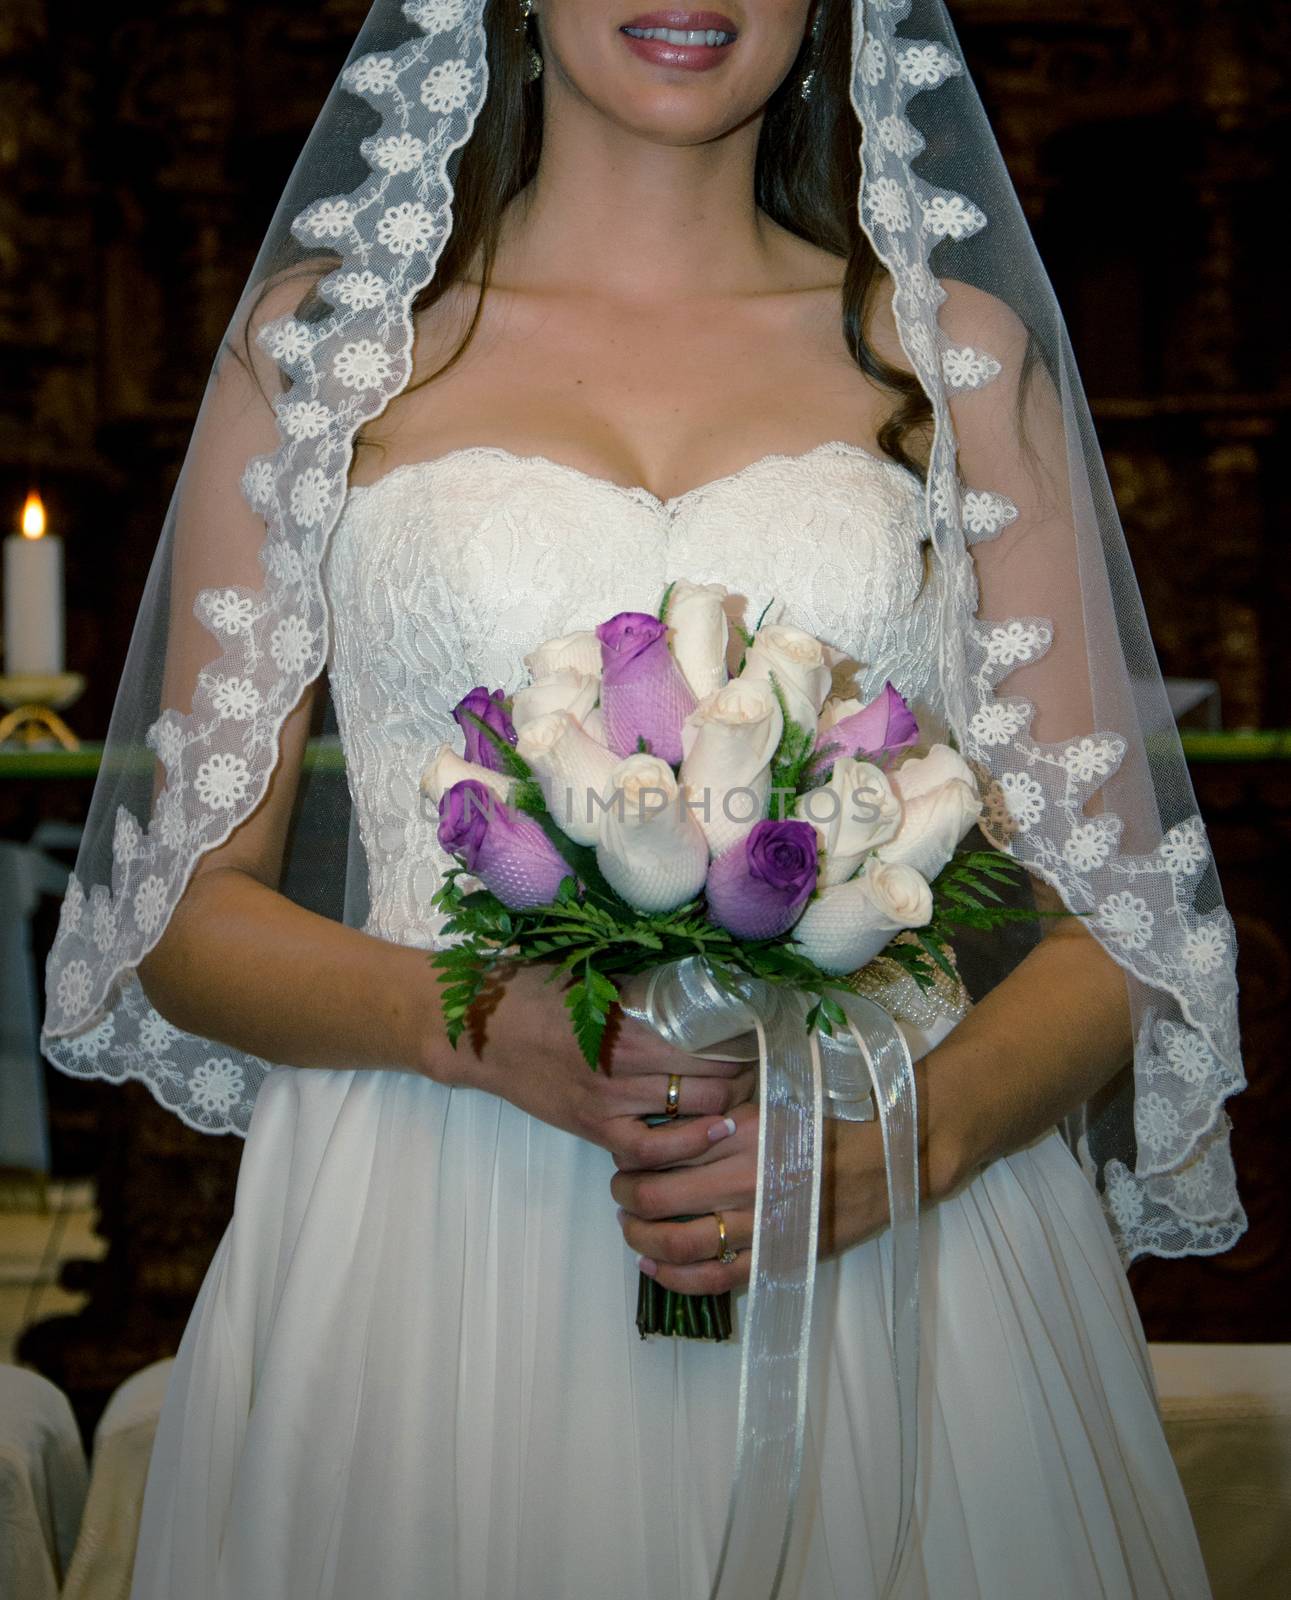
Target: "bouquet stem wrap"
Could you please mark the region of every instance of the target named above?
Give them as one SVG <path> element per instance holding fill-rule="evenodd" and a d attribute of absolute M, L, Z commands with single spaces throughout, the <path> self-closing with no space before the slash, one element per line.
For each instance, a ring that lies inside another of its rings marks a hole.
<path fill-rule="evenodd" d="M 812 1307 L 819 1226 L 823 1118 L 826 1113 L 854 1121 L 878 1117 L 883 1137 L 891 1229 L 892 1275 L 891 1336 L 898 1404 L 900 1501 L 896 1541 L 883 1593 L 892 1592 L 909 1542 L 914 1497 L 919 1336 L 918 1293 L 918 1147 L 913 1063 L 905 1040 L 888 1011 L 870 999 L 840 990 L 831 992 L 846 1014 L 848 1030 L 826 1038 L 805 1023 L 814 996 L 749 977 L 719 983 L 701 956 L 659 966 L 651 973 L 641 1003 L 622 1008 L 684 1052 L 722 1058 L 720 1045 L 750 1031 L 756 1037 L 760 1104 L 758 1169 L 750 1282 L 744 1321 L 734 1482 L 712 1600 L 773 1600 L 779 1591 L 792 1528 L 804 1446 Z"/>

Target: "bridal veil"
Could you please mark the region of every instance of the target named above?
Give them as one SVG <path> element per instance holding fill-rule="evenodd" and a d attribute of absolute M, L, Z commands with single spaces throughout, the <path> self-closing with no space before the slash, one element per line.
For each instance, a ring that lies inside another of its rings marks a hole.
<path fill-rule="evenodd" d="M 821 0 L 821 27 L 805 40 L 789 89 L 808 67 L 850 83 L 851 138 L 861 151 L 854 248 L 875 251 L 887 274 L 900 340 L 934 415 L 926 502 L 940 601 L 937 678 L 949 733 L 988 783 L 988 836 L 1056 890 L 1126 973 L 1135 1019 L 1135 1059 L 1063 1129 L 1105 1211 L 1123 1258 L 1225 1251 L 1246 1227 L 1230 1156 L 1226 1099 L 1244 1086 L 1238 1043 L 1234 941 L 1064 323 L 941 0 Z M 455 177 L 491 93 L 510 95 L 509 111 L 532 116 L 542 86 L 525 81 L 519 0 L 376 0 L 296 166 L 215 365 L 144 593 L 81 846 L 49 962 L 42 1049 L 59 1068 L 87 1077 L 139 1080 L 195 1129 L 244 1132 L 268 1062 L 177 1030 L 149 1005 L 135 969 L 161 935 L 199 860 L 256 810 L 271 780 L 299 787 L 283 891 L 358 925 L 366 912 L 362 859 L 344 786 L 302 763 L 297 706 L 326 663 L 330 630 L 321 567 L 344 501 L 354 437 L 409 382 L 416 299 L 433 277 L 452 228 Z M 805 111 L 789 124 L 807 159 L 827 159 L 837 131 Z M 1013 942 L 990 955 L 995 983 L 1026 953 Z"/>

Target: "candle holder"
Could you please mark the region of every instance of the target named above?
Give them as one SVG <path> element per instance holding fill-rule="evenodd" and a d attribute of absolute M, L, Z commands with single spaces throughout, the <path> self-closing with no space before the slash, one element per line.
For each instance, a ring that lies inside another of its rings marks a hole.
<path fill-rule="evenodd" d="M 0 746 L 11 741 L 27 748 L 37 748 L 55 743 L 70 751 L 79 750 L 80 742 L 58 713 L 75 702 L 85 690 L 86 678 L 76 673 L 0 675 L 0 703 L 10 708 L 0 720 Z"/>

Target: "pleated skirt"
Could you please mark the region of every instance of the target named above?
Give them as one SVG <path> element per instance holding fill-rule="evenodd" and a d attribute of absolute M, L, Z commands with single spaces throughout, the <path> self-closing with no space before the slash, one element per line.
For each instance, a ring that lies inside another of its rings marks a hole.
<path fill-rule="evenodd" d="M 178 1352 L 151 1459 L 132 1592 L 134 1600 L 706 1600 L 720 1549 L 734 1460 L 740 1346 L 639 1338 L 634 1327 L 637 1273 L 615 1218 L 609 1155 L 490 1096 L 395 1072 L 276 1069 L 262 1087 L 243 1155 L 233 1216 L 212 1261 Z M 1055 1128 L 922 1214 L 918 1470 L 913 1555 L 896 1600 L 1205 1600 L 1210 1593 L 1194 1529 L 1162 1428 L 1143 1331 L 1097 1197 Z M 879 1600 L 897 1528 L 897 1414 L 888 1319 L 890 1248 L 886 1231 L 819 1267 L 805 1469 L 781 1600 Z"/>

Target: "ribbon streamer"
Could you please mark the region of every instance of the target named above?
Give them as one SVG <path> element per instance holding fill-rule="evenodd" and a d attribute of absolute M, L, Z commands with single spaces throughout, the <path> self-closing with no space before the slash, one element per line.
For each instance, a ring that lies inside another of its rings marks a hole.
<path fill-rule="evenodd" d="M 760 1103 L 758 1169 L 750 1282 L 744 1320 L 735 1470 L 724 1540 L 710 1600 L 774 1600 L 780 1590 L 794 1517 L 804 1448 L 811 1320 L 818 1241 L 823 1117 L 865 1121 L 878 1115 L 883 1140 L 889 1208 L 892 1263 L 891 1333 L 898 1405 L 900 1497 L 897 1536 L 881 1595 L 893 1593 L 909 1544 L 914 1501 L 919 1340 L 918 1289 L 918 1161 L 915 1087 L 909 1046 L 890 1014 L 872 1000 L 840 990 L 832 993 L 846 1014 L 848 1033 L 831 1038 L 806 1027 L 813 996 L 748 977 L 720 985 L 701 956 L 655 968 L 639 1006 L 624 1002 L 623 1012 L 647 1023 L 678 1049 L 719 1059 L 751 1059 L 751 1053 L 725 1056 L 717 1047 L 748 1031 L 756 1037 Z"/>

